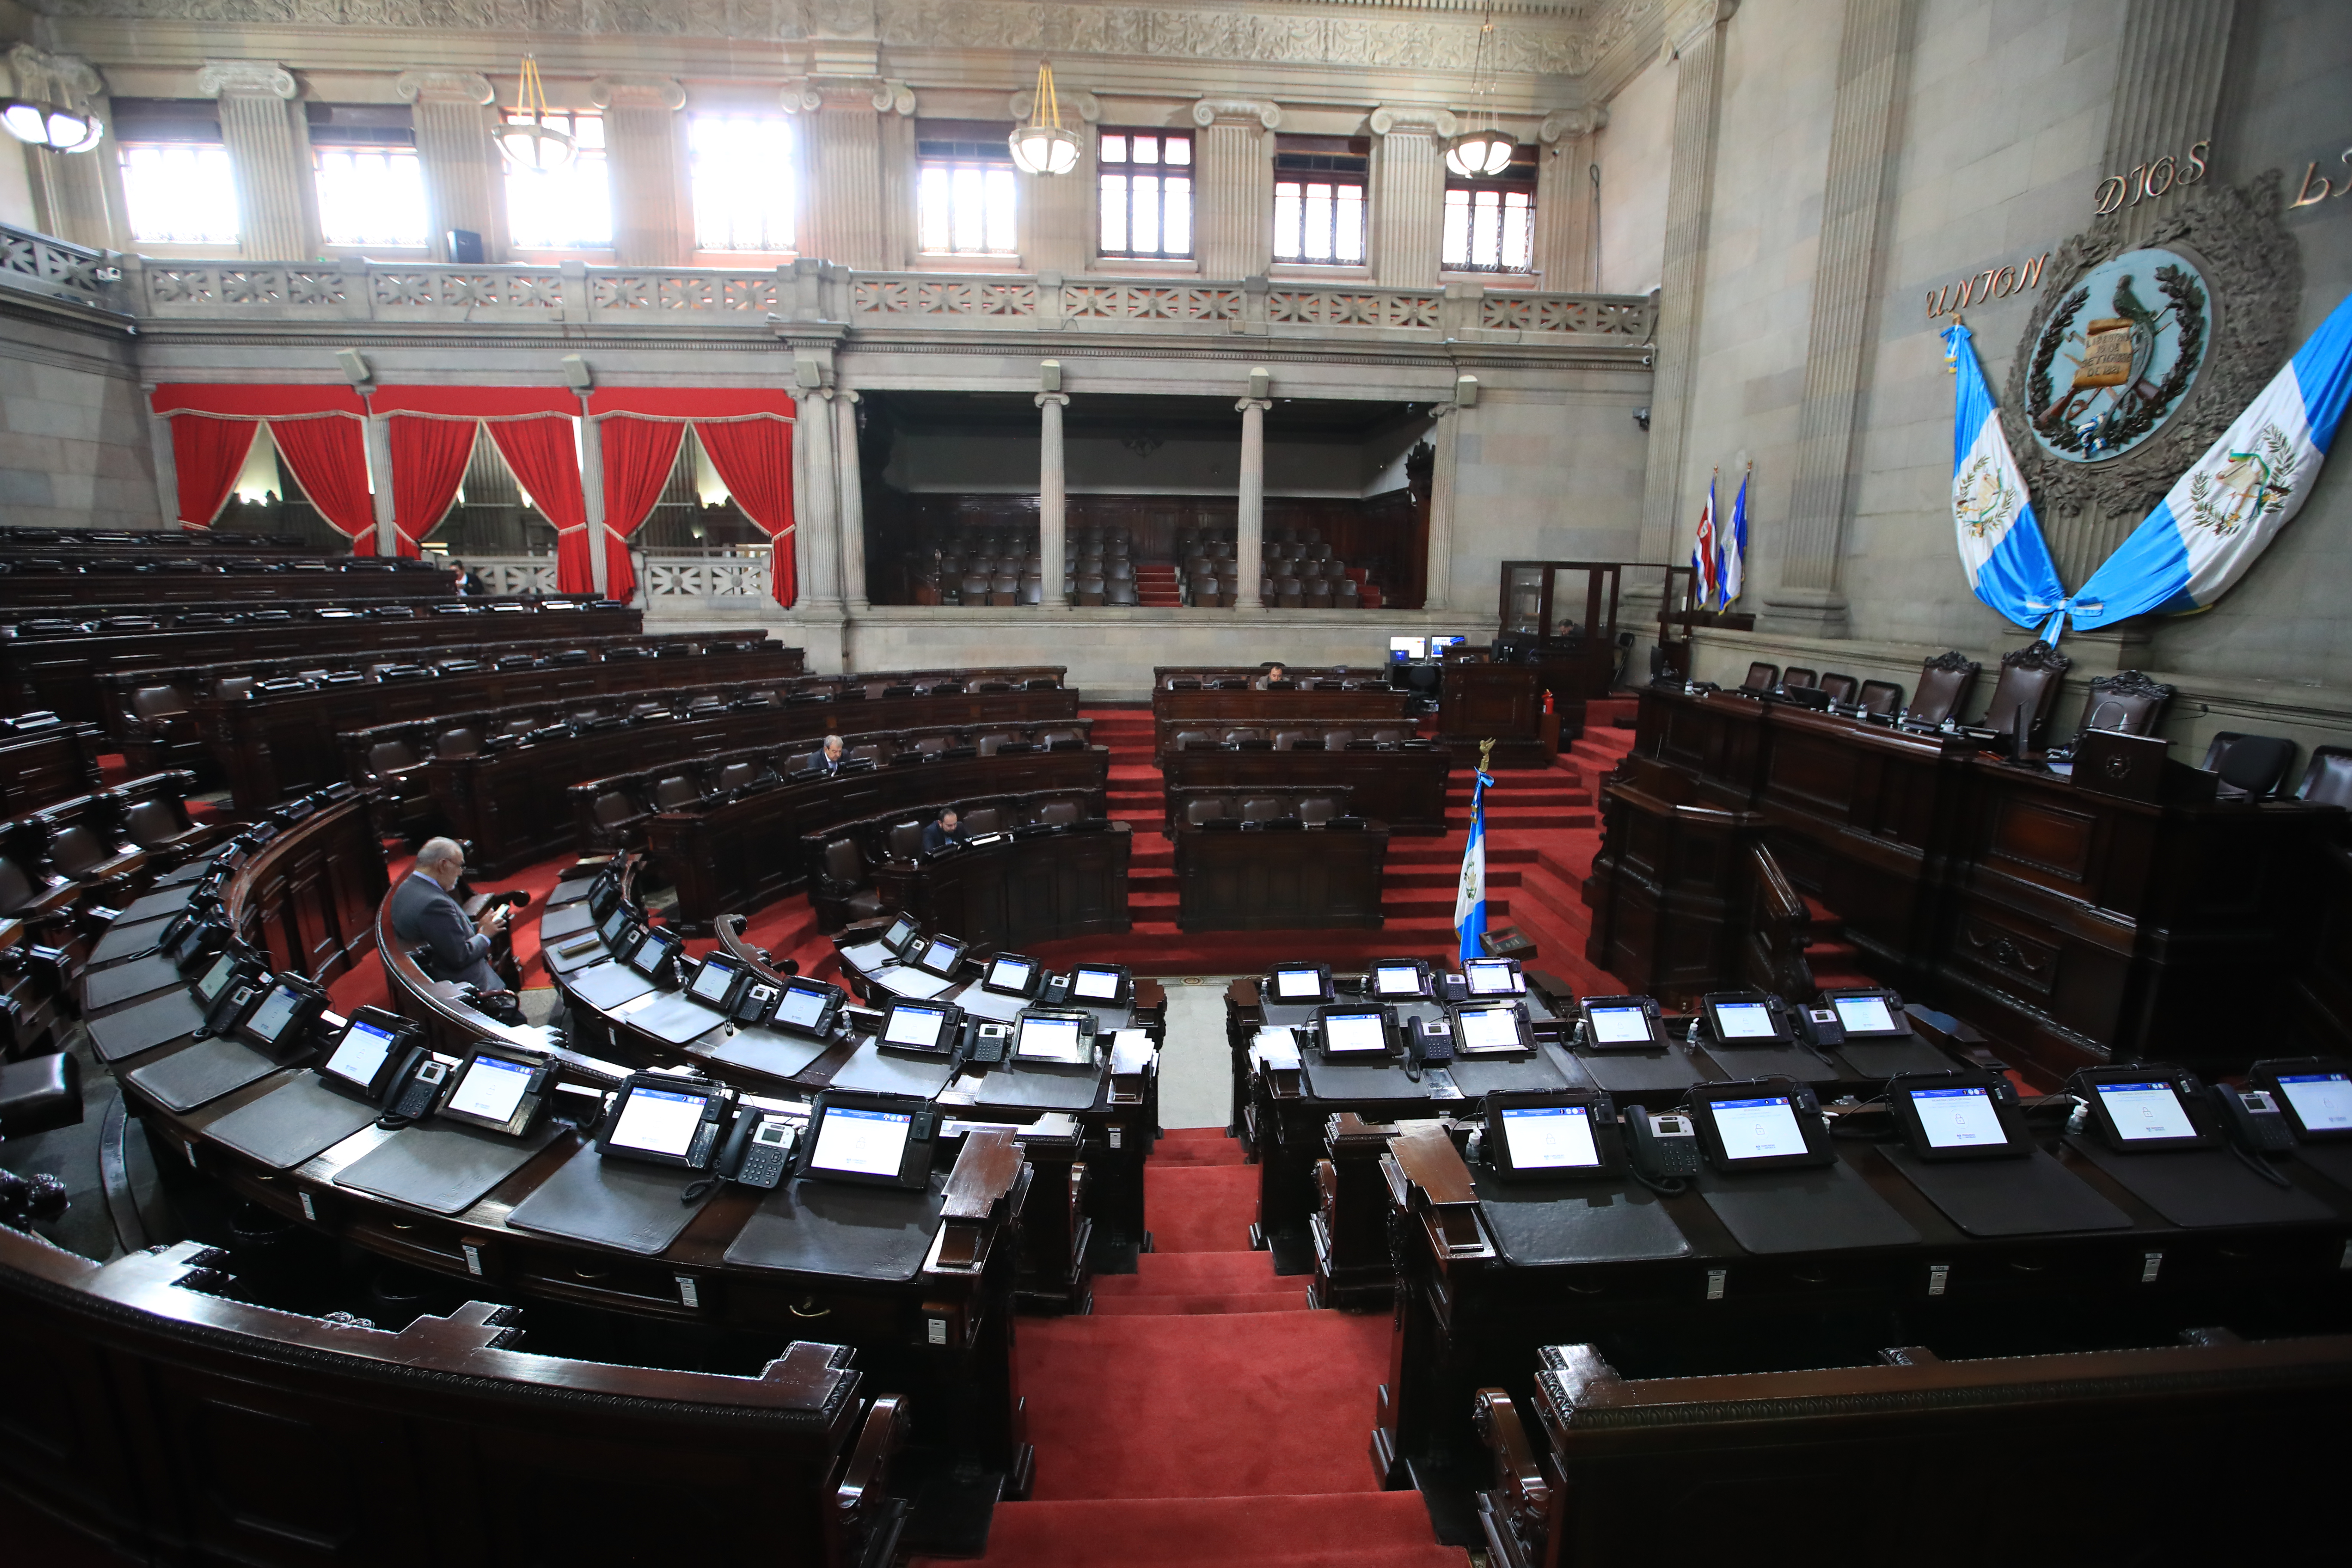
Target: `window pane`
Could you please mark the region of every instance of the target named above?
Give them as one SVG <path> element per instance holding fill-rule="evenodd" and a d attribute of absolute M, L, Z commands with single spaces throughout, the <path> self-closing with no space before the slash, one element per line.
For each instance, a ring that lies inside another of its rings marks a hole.
<path fill-rule="evenodd" d="M 1189 136 L 1169 137 L 1165 142 L 1165 162 L 1171 165 L 1189 165 L 1191 162 L 1192 142 Z"/>
<path fill-rule="evenodd" d="M 1127 247 L 1127 180 L 1125 175 L 1106 174 L 1101 177 L 1101 249 L 1107 253 L 1126 251 Z"/>
<path fill-rule="evenodd" d="M 1103 163 L 1117 163 L 1127 162 L 1127 138 L 1123 135 L 1104 134 L 1100 140 L 1099 160 Z"/>
<path fill-rule="evenodd" d="M 1160 180 L 1157 176 L 1139 175 L 1132 177 L 1132 248 L 1138 253 L 1157 251 L 1160 247 Z"/>
<path fill-rule="evenodd" d="M 1189 177 L 1171 175 L 1166 177 L 1162 247 L 1164 253 L 1172 256 L 1189 255 L 1192 249 L 1191 218 L 1192 215 L 1192 183 Z"/>
<path fill-rule="evenodd" d="M 1532 202 L 1524 193 L 1507 193 L 1504 204 L 1500 266 L 1507 270 L 1526 270 L 1530 265 Z"/>
<path fill-rule="evenodd" d="M 954 169 L 952 175 L 952 249 L 962 250 L 976 248 L 985 223 L 985 180 L 983 171 L 975 166 L 961 166 Z"/>
<path fill-rule="evenodd" d="M 232 167 L 225 146 L 166 145 L 125 145 L 121 159 L 133 237 L 142 240 L 179 243 L 235 244 L 239 240 L 238 206 Z"/>
<path fill-rule="evenodd" d="M 1132 161 L 1141 164 L 1158 163 L 1160 142 L 1159 138 L 1138 136 L 1133 139 Z"/>
<path fill-rule="evenodd" d="M 950 208 L 950 174 L 945 167 L 927 167 L 921 171 L 919 184 L 919 246 L 924 251 L 943 252 L 951 249 Z"/>
<path fill-rule="evenodd" d="M 1300 185 L 1295 182 L 1277 182 L 1275 190 L 1275 230 L 1274 251 L 1276 259 L 1294 261 L 1301 258 L 1303 216 Z"/>
<path fill-rule="evenodd" d="M 1491 268 L 1496 264 L 1499 235 L 1499 199 L 1497 194 L 1490 191 L 1475 192 L 1473 202 L 1471 261 L 1474 267 Z"/>
<path fill-rule="evenodd" d="M 1445 199 L 1442 232 L 1442 262 L 1445 266 L 1461 267 L 1468 264 L 1470 258 L 1469 230 L 1470 193 L 1464 190 L 1447 190 Z"/>
<path fill-rule="evenodd" d="M 1015 219 L 1015 181 L 1012 169 L 1000 167 L 988 170 L 986 175 L 986 221 L 985 249 L 995 254 L 1013 254 L 1018 250 Z"/>
<path fill-rule="evenodd" d="M 421 247 L 429 243 L 429 223 L 419 162 L 413 149 L 390 147 L 345 148 L 327 147 L 314 153 L 322 239 L 329 245 Z"/>
<path fill-rule="evenodd" d="M 1365 260 L 1363 193 L 1361 186 L 1349 185 L 1339 188 L 1336 226 L 1337 235 L 1336 261 L 1346 264 L 1360 264 Z"/>
<path fill-rule="evenodd" d="M 698 243 L 704 249 L 743 251 L 782 251 L 793 248 L 793 190 L 791 121 L 780 117 L 696 115 L 690 123 L 689 139 Z"/>
<path fill-rule="evenodd" d="M 557 110 L 545 117 L 547 126 L 573 136 L 576 150 L 571 159 L 554 170 L 534 171 L 510 163 L 506 173 L 510 237 L 516 246 L 527 248 L 593 248 L 612 243 L 611 197 L 601 115 Z"/>

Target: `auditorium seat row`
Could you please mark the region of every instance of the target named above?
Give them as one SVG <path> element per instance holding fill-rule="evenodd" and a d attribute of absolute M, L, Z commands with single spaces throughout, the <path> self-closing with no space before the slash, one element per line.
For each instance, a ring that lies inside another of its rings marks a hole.
<path fill-rule="evenodd" d="M 396 598 L 455 591 L 455 574 L 438 563 L 402 559 L 304 557 L 274 561 L 256 556 L 206 558 L 123 553 L 72 557 L 58 554 L 0 556 L 0 608 L 21 610 L 56 606 L 157 605 L 179 603 Z"/>
<path fill-rule="evenodd" d="M 1093 815 L 1094 804 L 1086 792 L 1053 791 L 935 802 L 925 805 L 839 825 L 803 838 L 811 898 L 821 929 L 830 931 L 883 913 L 883 901 L 874 884 L 877 868 L 890 864 L 910 865 L 920 858 L 923 831 L 947 806 L 958 809 L 960 828 L 976 837 L 1033 826 L 1071 827 L 1099 819 Z"/>
<path fill-rule="evenodd" d="M 277 557 L 341 557 L 349 550 L 345 543 L 313 543 L 300 535 L 252 533 L 207 529 L 96 530 L 0 526 L 0 559 L 26 554 L 83 556 L 121 552 L 150 553 L 162 551 Z"/>
<path fill-rule="evenodd" d="M 1391 747 L 1415 742 L 1414 731 L 1391 726 L 1360 730 L 1349 728 L 1290 728 L 1269 731 L 1250 727 L 1181 730 L 1174 732 L 1171 742 L 1175 750 L 1234 749 L 1268 749 L 1276 751 Z"/>
<path fill-rule="evenodd" d="M 1154 670 L 1158 689 L 1165 691 L 1248 690 L 1265 672 L 1261 667 L 1160 667 Z M 1391 684 L 1385 668 L 1287 666 L 1285 672 L 1290 687 L 1302 690 L 1390 689 Z"/>
<path fill-rule="evenodd" d="M 1169 791 L 1171 816 L 1181 830 L 1255 823 L 1294 821 L 1307 826 L 1324 825 L 1349 816 L 1352 793 L 1347 786 L 1318 786 L 1292 789 L 1265 789 L 1239 793 L 1181 789 Z"/>

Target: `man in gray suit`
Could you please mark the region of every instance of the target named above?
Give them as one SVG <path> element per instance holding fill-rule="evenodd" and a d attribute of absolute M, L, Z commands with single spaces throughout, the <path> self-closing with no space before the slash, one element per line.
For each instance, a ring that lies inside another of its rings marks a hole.
<path fill-rule="evenodd" d="M 394 933 L 413 950 L 422 945 L 421 964 L 433 978 L 474 985 L 485 993 L 505 991 L 508 986 L 487 962 L 495 933 L 506 926 L 511 907 L 503 903 L 486 910 L 478 921 L 469 921 L 452 893 L 464 874 L 464 852 L 459 845 L 447 837 L 429 839 L 417 852 L 414 868 L 393 896 Z"/>

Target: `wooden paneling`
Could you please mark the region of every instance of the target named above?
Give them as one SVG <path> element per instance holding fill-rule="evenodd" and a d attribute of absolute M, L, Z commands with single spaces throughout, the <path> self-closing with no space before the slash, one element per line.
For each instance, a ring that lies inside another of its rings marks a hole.
<path fill-rule="evenodd" d="M 370 941 L 375 907 L 389 885 L 384 862 L 370 821 L 370 798 L 363 791 L 306 816 L 250 856 L 239 868 L 230 892 L 229 906 L 238 911 L 240 935 L 268 952 L 274 968 L 298 971 L 324 984 L 342 974 L 362 955 Z"/>
<path fill-rule="evenodd" d="M 1182 931 L 1378 928 L 1382 924 L 1381 885 L 1389 837 L 1385 827 L 1357 831 L 1308 830 L 1280 832 L 1182 829 L 1175 837 L 1175 865 L 1180 898 L 1178 922 Z"/>
<path fill-rule="evenodd" d="M 1160 759 L 1169 808 L 1164 827 L 1172 834 L 1176 826 L 1175 790 L 1218 790 L 1236 794 L 1263 789 L 1346 788 L 1355 814 L 1385 823 L 1393 832 L 1444 833 L 1452 754 L 1441 747 L 1408 743 L 1394 750 L 1330 750 L 1254 751 L 1190 749 L 1169 752 Z"/>
<path fill-rule="evenodd" d="M 1019 839 L 965 850 L 925 862 L 883 868 L 877 877 L 886 908 L 914 913 L 926 930 L 955 934 L 982 954 L 1020 949 L 1027 943 L 1088 934 L 1124 932 L 1129 929 L 1128 893 L 1132 837 L 1129 824 L 1111 821 L 1100 831 L 1070 832 Z"/>

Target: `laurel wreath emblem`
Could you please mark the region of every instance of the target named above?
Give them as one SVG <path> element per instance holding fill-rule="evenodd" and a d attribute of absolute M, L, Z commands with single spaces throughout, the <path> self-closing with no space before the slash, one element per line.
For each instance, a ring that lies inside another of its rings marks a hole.
<path fill-rule="evenodd" d="M 2018 511 L 2018 499 L 1990 454 L 1979 455 L 1961 471 L 1955 491 L 1955 518 L 1972 538 L 1980 539 L 1998 529 L 2004 527 Z"/>
<path fill-rule="evenodd" d="M 2293 442 L 2276 424 L 2264 424 L 2256 439 L 2256 451 L 2231 451 L 2223 458 L 2226 466 L 2252 465 L 2256 471 L 2254 487 L 2249 491 L 2234 491 L 2221 485 L 2215 473 L 2200 469 L 2189 479 L 2191 522 L 2225 539 L 2281 509 L 2293 491 L 2293 478 L 2300 465 Z M 2234 499 L 2251 500 L 2250 510 L 2227 504 Z"/>

